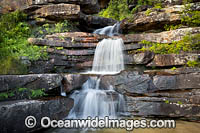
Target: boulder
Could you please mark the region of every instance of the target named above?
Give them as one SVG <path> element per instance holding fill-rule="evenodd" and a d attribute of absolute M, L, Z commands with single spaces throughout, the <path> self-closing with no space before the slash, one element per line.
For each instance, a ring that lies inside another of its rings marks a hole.
<path fill-rule="evenodd" d="M 61 120 L 66 117 L 73 106 L 73 100 L 68 98 L 50 98 L 52 99 L 42 100 L 21 100 L 11 101 L 1 102 L 0 107 L 0 113 L 1 111 L 0 120 L 0 132 L 3 133 L 11 133 L 28 132 L 32 132 L 38 130 L 42 128 L 41 125 L 40 120 L 41 122 L 42 117 L 48 117 L 52 120 Z M 33 128 L 27 128 L 25 124 L 25 120 L 28 116 L 32 116 L 36 118 L 37 123 L 35 127 Z"/>
<path fill-rule="evenodd" d="M 151 11 L 149 12 L 145 11 L 136 13 L 130 18 L 128 18 L 122 21 L 121 28 L 125 34 L 133 31 L 136 32 L 141 32 L 150 30 L 154 29 L 158 30 L 159 29 L 164 29 L 164 26 L 167 24 L 180 24 L 181 22 L 181 12 L 183 11 L 184 7 L 184 5 L 177 5 L 173 6 L 161 9 L 151 9 Z M 200 3 L 193 3 L 195 4 L 191 4 L 191 9 L 196 11 L 200 9 L 199 7 Z"/>
<path fill-rule="evenodd" d="M 22 88 L 37 89 L 42 89 L 44 88 L 47 92 L 47 90 L 51 90 L 57 88 L 59 88 L 61 86 L 61 82 L 63 78 L 60 74 L 30 74 L 28 75 L 0 75 L 0 82 L 1 86 L 0 88 L 0 92 L 8 91 L 14 89 Z"/>
<path fill-rule="evenodd" d="M 146 65 L 152 67 L 154 67 L 152 66 L 159 67 L 172 66 L 176 66 L 183 65 L 187 64 L 188 61 L 194 61 L 198 59 L 199 58 L 199 54 L 191 54 L 187 53 L 189 54 L 165 54 L 163 55 L 159 54 L 155 55 L 154 59 L 153 60 L 153 61 Z"/>

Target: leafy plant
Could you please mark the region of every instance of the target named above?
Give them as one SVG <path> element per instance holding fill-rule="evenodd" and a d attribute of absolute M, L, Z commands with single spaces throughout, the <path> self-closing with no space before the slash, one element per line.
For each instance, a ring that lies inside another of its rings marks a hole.
<path fill-rule="evenodd" d="M 105 17 L 108 18 L 112 18 L 116 20 L 123 20 L 125 18 L 129 17 L 129 16 L 131 12 L 130 12 L 128 7 L 127 0 L 110 0 L 109 4 L 107 8 L 102 10 L 99 14 L 99 16 Z"/>
<path fill-rule="evenodd" d="M 166 24 L 164 27 L 165 30 L 167 31 L 174 30 L 178 29 L 183 26 L 182 24 L 176 25 L 170 25 Z"/>
<path fill-rule="evenodd" d="M 193 11 L 191 8 L 191 4 L 186 4 L 182 13 L 183 14 L 181 18 L 181 23 L 186 25 L 189 26 L 200 26 L 200 11 Z"/>
<path fill-rule="evenodd" d="M 176 67 L 172 67 L 171 70 L 173 70 L 173 71 L 177 69 Z"/>
<path fill-rule="evenodd" d="M 40 89 L 36 90 L 31 90 L 31 97 L 34 98 L 41 97 L 46 95 L 44 91 L 46 89 Z"/>
<path fill-rule="evenodd" d="M 145 11 L 145 15 L 148 16 L 149 16 L 152 11 L 152 9 L 149 9 Z"/>
<path fill-rule="evenodd" d="M 35 37 L 44 37 L 44 36 L 56 33 L 60 33 L 67 32 L 71 31 L 74 27 L 74 25 L 72 25 L 72 23 L 66 20 L 62 21 L 61 21 L 55 24 L 45 24 L 39 27 L 33 28 L 34 29 L 32 33 L 32 36 Z"/>
<path fill-rule="evenodd" d="M 198 61 L 188 61 L 187 64 L 189 67 L 200 67 L 200 61 L 196 60 Z"/>

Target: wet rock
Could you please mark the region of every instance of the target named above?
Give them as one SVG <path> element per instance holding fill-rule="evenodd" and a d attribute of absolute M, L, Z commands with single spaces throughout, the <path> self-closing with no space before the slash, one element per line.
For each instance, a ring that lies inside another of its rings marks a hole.
<path fill-rule="evenodd" d="M 6 91 L 14 89 L 23 88 L 37 89 L 41 89 L 44 88 L 47 92 L 47 90 L 51 90 L 57 88 L 61 86 L 62 76 L 58 74 L 31 74 L 29 75 L 0 75 L 0 83 L 1 87 L 0 88 L 0 92 Z"/>
<path fill-rule="evenodd" d="M 43 100 L 23 100 L 11 101 L 1 102 L 0 107 L 1 116 L 0 117 L 0 132 L 3 133 L 11 133 L 28 132 L 32 132 L 42 128 L 41 125 L 40 120 L 44 117 L 49 117 L 52 121 L 53 119 L 58 120 L 60 120 L 66 117 L 73 106 L 73 100 L 68 98 L 51 98 L 53 99 Z M 37 123 L 35 127 L 33 128 L 27 128 L 25 125 L 25 120 L 27 116 L 34 116 L 36 119 Z"/>
<path fill-rule="evenodd" d="M 83 31 L 93 32 L 95 30 L 101 28 L 105 28 L 103 27 L 114 25 L 116 22 L 117 24 L 117 21 L 110 18 L 105 18 L 97 16 L 89 15 L 81 14 L 81 19 L 79 29 L 81 29 Z"/>
<path fill-rule="evenodd" d="M 159 29 L 163 29 L 165 24 L 180 24 L 181 22 L 181 12 L 183 11 L 184 7 L 184 5 L 177 5 L 173 6 L 161 9 L 151 9 L 151 11 L 152 12 L 148 13 L 145 11 L 136 13 L 131 18 L 123 20 L 121 26 L 121 27 L 124 33 L 128 33 L 132 31 L 146 31 L 154 29 L 158 30 Z M 195 3 L 190 6 L 192 6 L 191 9 L 197 11 L 195 10 L 200 10 L 200 9 L 199 7 L 200 3 Z"/>
<path fill-rule="evenodd" d="M 198 59 L 199 54 L 191 54 L 187 53 L 189 54 L 169 54 L 161 55 L 159 54 L 155 55 L 155 56 L 152 62 L 147 65 L 148 66 L 152 66 L 150 67 L 154 66 L 158 67 L 169 66 L 173 66 L 184 65 L 189 61 L 194 61 Z"/>
<path fill-rule="evenodd" d="M 107 85 L 111 84 L 116 90 L 117 91 L 123 94 L 131 95 L 138 94 L 143 94 L 154 91 L 156 88 L 153 83 L 151 79 L 148 75 L 139 75 L 139 73 L 138 72 L 130 71 L 125 71 L 120 74 L 113 76 L 103 76 L 102 80 L 102 84 Z"/>

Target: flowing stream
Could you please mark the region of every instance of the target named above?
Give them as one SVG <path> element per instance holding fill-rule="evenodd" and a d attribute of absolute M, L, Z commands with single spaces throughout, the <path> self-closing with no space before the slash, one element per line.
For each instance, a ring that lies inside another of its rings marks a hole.
<path fill-rule="evenodd" d="M 111 85 L 108 87 L 102 87 L 101 84 L 101 78 L 103 75 L 110 74 L 114 74 L 118 73 L 124 69 L 123 49 L 124 47 L 123 40 L 120 38 L 116 39 L 105 39 L 98 43 L 97 48 L 96 46 L 95 54 L 93 62 L 92 71 L 89 71 L 88 74 L 96 74 L 97 76 L 90 77 L 83 85 L 81 90 L 76 90 L 70 97 L 74 99 L 74 106 L 70 112 L 67 118 L 72 119 L 85 119 L 89 117 L 89 116 L 93 118 L 97 116 L 101 118 L 106 117 L 104 116 L 109 116 L 109 118 L 116 118 L 120 116 L 120 114 L 126 111 L 125 101 L 123 95 L 117 93 Z M 118 33 L 119 28 L 119 24 L 118 23 L 113 26 L 109 26 L 102 29 L 96 30 L 95 33 L 100 34 L 105 34 L 111 36 Z"/>

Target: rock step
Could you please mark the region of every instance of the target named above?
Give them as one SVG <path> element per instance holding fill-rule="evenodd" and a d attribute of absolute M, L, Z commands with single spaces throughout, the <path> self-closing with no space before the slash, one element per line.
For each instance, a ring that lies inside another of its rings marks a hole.
<path fill-rule="evenodd" d="M 52 121 L 53 119 L 58 120 L 60 120 L 66 117 L 73 106 L 73 100 L 69 98 L 62 98 L 56 97 L 58 98 L 53 97 L 55 98 L 51 98 L 44 100 L 21 100 L 11 101 L 1 102 L 0 107 L 1 112 L 0 119 L 0 131 L 1 133 L 16 132 L 14 133 L 23 132 L 32 132 L 42 128 L 41 125 L 40 120 L 41 122 L 42 117 L 49 117 Z M 29 116 L 34 116 L 36 119 L 37 123 L 35 127 L 33 128 L 27 128 L 24 123 L 25 123 L 25 119 Z"/>
<path fill-rule="evenodd" d="M 134 32 L 138 32 L 152 30 L 164 29 L 164 26 L 167 24 L 176 24 L 176 25 L 181 23 L 181 19 L 182 15 L 181 12 L 183 11 L 184 7 L 184 5 L 174 5 L 176 6 L 172 6 L 161 9 L 151 9 L 150 13 L 147 13 L 147 11 L 140 12 L 132 15 L 134 16 L 130 18 L 128 18 L 122 21 L 121 28 L 122 29 L 124 33 L 128 33 L 134 31 Z M 200 2 L 199 2 L 191 4 L 190 9 L 194 11 L 199 11 L 200 9 Z"/>

